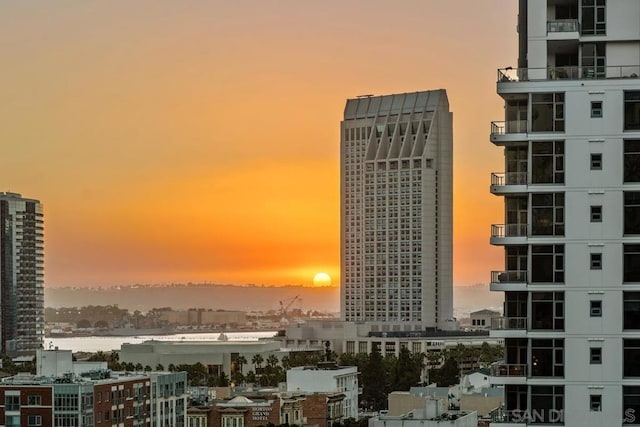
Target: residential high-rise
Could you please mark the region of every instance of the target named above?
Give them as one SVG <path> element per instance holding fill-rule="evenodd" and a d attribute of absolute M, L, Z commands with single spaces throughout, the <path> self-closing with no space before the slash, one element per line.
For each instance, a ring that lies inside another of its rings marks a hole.
<path fill-rule="evenodd" d="M 504 270 L 492 272 L 491 290 L 505 292 L 504 317 L 492 320 L 492 337 L 504 337 L 506 361 L 493 369 L 493 382 L 505 386 L 505 409 L 494 413 L 494 425 L 561 424 L 580 427 L 640 423 L 640 78 L 640 2 L 636 0 L 519 0 L 519 67 L 498 70 L 497 92 L 505 101 L 505 120 L 492 123 L 491 142 L 504 148 L 505 172 L 492 174 L 491 192 L 504 198 L 504 224 L 492 226 L 491 243 L 504 247 Z"/>
<path fill-rule="evenodd" d="M 413 331 L 443 327 L 446 321 L 452 319 L 452 117 L 444 89 L 421 92 L 380 96 L 364 96 L 347 100 L 341 128 L 341 311 L 343 320 L 370 322 L 374 331 Z"/>
<path fill-rule="evenodd" d="M 44 239 L 42 206 L 38 200 L 22 198 L 19 193 L 0 193 L 0 345 L 1 353 L 11 356 L 34 355 L 37 349 L 42 348 L 44 333 Z"/>

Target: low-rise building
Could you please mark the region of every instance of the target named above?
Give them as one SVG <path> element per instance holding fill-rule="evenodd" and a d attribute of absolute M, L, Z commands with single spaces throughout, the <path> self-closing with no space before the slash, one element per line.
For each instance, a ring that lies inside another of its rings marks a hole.
<path fill-rule="evenodd" d="M 256 367 L 252 361 L 254 356 L 259 354 L 265 361 L 269 355 L 275 355 L 279 360 L 287 353 L 282 351 L 280 347 L 281 343 L 277 341 L 191 341 L 187 342 L 179 341 L 162 341 L 151 340 L 136 344 L 125 343 L 121 346 L 120 355 L 120 361 L 127 363 L 140 364 L 153 367 L 160 365 L 167 367 L 171 365 L 190 364 L 200 363 L 208 368 L 209 372 L 218 376 L 223 371 L 229 376 L 233 371 L 232 367 L 241 355 L 247 362 L 243 368 L 243 372 L 256 371 Z"/>
<path fill-rule="evenodd" d="M 358 371 L 357 367 L 351 366 L 338 366 L 334 363 L 321 363 L 316 366 L 297 367 L 287 370 L 287 391 L 291 392 L 312 393 L 340 393 L 344 394 L 343 415 L 346 418 L 352 418 L 357 419 L 358 415 L 358 397 L 359 393 L 358 376 Z"/>
<path fill-rule="evenodd" d="M 499 312 L 487 309 L 480 310 L 470 313 L 471 323 L 471 328 L 478 330 L 490 330 L 491 328 L 492 319 L 498 319 L 503 315 Z"/>
<path fill-rule="evenodd" d="M 186 425 L 186 373 L 116 373 L 105 369 L 89 370 L 87 363 L 78 365 L 71 361 L 71 351 L 38 351 L 36 359 L 38 375 L 22 374 L 2 379 L 0 389 L 0 418 L 6 426 L 44 426 L 109 427 L 116 425 L 124 427 L 143 426 L 182 427 Z"/>
<path fill-rule="evenodd" d="M 425 397 L 420 401 L 420 406 L 403 414 L 396 415 L 392 415 L 391 407 L 394 402 L 390 399 L 389 402 L 390 410 L 381 412 L 378 416 L 373 417 L 369 419 L 369 427 L 477 427 L 477 415 L 475 412 L 457 411 L 448 411 L 443 409 L 443 402 L 439 399 Z M 394 403 L 398 403 L 401 399 L 397 399 Z"/>
<path fill-rule="evenodd" d="M 322 350 L 328 342 L 331 349 L 338 354 L 346 353 L 351 354 L 365 353 L 370 354 L 375 347 L 384 356 L 399 355 L 401 348 L 407 348 L 413 353 L 426 353 L 433 350 L 441 350 L 458 346 L 460 344 L 467 346 L 481 346 L 485 341 L 489 344 L 504 345 L 504 340 L 500 338 L 489 337 L 489 330 L 461 331 L 454 327 L 449 330 L 433 330 L 411 331 L 398 330 L 384 325 L 377 325 L 366 322 L 353 322 L 318 320 L 311 320 L 302 324 L 298 324 L 288 327 L 279 339 L 283 342 L 283 347 L 314 350 Z"/>
<path fill-rule="evenodd" d="M 187 413 L 188 426 L 199 427 L 257 427 L 271 424 L 275 425 L 294 424 L 303 426 L 328 427 L 339 425 L 344 421 L 343 409 L 344 393 L 320 393 L 262 392 L 258 391 L 237 395 L 230 399 L 210 401 L 206 404 L 200 404 L 188 408 Z"/>

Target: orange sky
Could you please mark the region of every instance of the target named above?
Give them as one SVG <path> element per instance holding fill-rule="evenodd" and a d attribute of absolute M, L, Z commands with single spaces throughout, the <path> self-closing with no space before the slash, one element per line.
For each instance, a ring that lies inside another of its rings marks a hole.
<path fill-rule="evenodd" d="M 315 272 L 326 271 L 339 283 L 339 124 L 346 99 L 362 94 L 382 94 L 446 88 L 454 116 L 454 248 L 454 284 L 487 283 L 490 270 L 501 268 L 501 251 L 488 245 L 490 224 L 503 222 L 499 199 L 488 192 L 491 171 L 503 171 L 500 149 L 489 144 L 490 121 L 502 119 L 502 104 L 495 92 L 496 68 L 516 64 L 516 1 L 497 0 L 406 0 L 395 2 L 372 0 L 274 1 L 262 0 L 212 1 L 171 0 L 26 2 L 10 0 L 0 3 L 0 49 L 2 56 L 0 119 L 0 189 L 40 199 L 45 205 L 46 286 L 189 282 L 289 284 L 311 285 Z"/>

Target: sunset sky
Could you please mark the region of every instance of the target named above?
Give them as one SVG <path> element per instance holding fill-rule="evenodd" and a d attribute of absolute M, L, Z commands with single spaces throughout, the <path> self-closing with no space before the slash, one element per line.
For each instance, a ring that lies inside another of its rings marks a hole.
<path fill-rule="evenodd" d="M 503 119 L 503 106 L 495 92 L 496 68 L 516 65 L 516 2 L 503 0 L 403 0 L 396 2 L 372 0 L 253 0 L 215 1 L 170 0 L 32 2 L 5 0 L 0 5 L 0 145 L 0 191 L 12 191 L 43 202 L 45 210 L 45 280 L 47 286 L 190 282 L 311 285 L 316 272 L 326 272 L 339 284 L 339 126 L 346 99 L 363 94 L 387 94 L 446 88 L 454 118 L 454 284 L 488 283 L 491 269 L 501 269 L 501 251 L 489 245 L 490 224 L 504 222 L 499 198 L 489 195 L 490 173 L 504 170 L 501 151 L 489 142 L 490 121 Z"/>

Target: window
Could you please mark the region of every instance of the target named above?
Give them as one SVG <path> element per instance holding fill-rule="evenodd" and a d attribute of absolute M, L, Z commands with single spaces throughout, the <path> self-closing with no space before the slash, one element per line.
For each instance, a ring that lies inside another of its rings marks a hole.
<path fill-rule="evenodd" d="M 640 292 L 623 292 L 623 330 L 640 330 Z"/>
<path fill-rule="evenodd" d="M 530 387 L 531 414 L 540 414 L 533 423 L 554 424 L 564 424 L 562 413 L 564 406 L 564 386 L 541 385 Z"/>
<path fill-rule="evenodd" d="M 640 414 L 640 386 L 622 386 L 623 395 L 622 416 L 623 424 L 640 424 L 640 417 L 637 416 Z"/>
<path fill-rule="evenodd" d="M 532 132 L 564 132 L 564 93 L 534 93 L 532 96 Z"/>
<path fill-rule="evenodd" d="M 602 222 L 602 206 L 600 205 L 594 205 L 590 207 L 590 218 L 591 222 Z"/>
<path fill-rule="evenodd" d="M 601 101 L 592 101 L 591 104 L 591 117 L 594 118 L 600 118 L 603 116 L 602 103 Z"/>
<path fill-rule="evenodd" d="M 42 424 L 42 419 L 40 415 L 29 415 L 28 418 L 28 426 L 41 426 Z"/>
<path fill-rule="evenodd" d="M 590 256 L 590 269 L 593 270 L 601 270 L 602 268 L 602 254 L 600 253 L 591 253 Z"/>
<path fill-rule="evenodd" d="M 532 377 L 564 377 L 564 339 L 531 339 L 531 358 L 532 362 L 531 373 Z"/>
<path fill-rule="evenodd" d="M 591 348 L 590 349 L 590 364 L 601 364 L 602 362 L 602 348 L 598 347 L 593 347 Z"/>
<path fill-rule="evenodd" d="M 623 339 L 623 377 L 640 377 L 640 339 Z"/>
<path fill-rule="evenodd" d="M 632 192 L 628 191 L 624 193 L 624 234 L 640 234 L 640 192 Z"/>
<path fill-rule="evenodd" d="M 640 182 L 640 140 L 624 140 L 624 157 L 623 168 L 624 166 L 623 178 L 625 183 L 634 182 Z"/>
<path fill-rule="evenodd" d="M 623 244 L 624 251 L 623 260 L 623 282 L 627 283 L 630 282 L 640 282 L 640 244 Z"/>
<path fill-rule="evenodd" d="M 5 427 L 20 427 L 20 416 L 18 415 L 5 415 Z"/>
<path fill-rule="evenodd" d="M 590 157 L 590 169 L 593 170 L 601 170 L 602 168 L 602 154 L 600 153 L 592 153 Z"/>
<path fill-rule="evenodd" d="M 16 411 L 20 410 L 20 396 L 18 395 L 5 395 L 5 410 L 8 411 Z"/>
<path fill-rule="evenodd" d="M 640 130 L 640 91 L 624 91 L 624 130 Z"/>
<path fill-rule="evenodd" d="M 527 184 L 528 147 L 524 146 L 519 146 L 515 147 L 509 147 L 505 148 L 506 172 L 504 181 L 506 185 L 523 185 Z"/>
<path fill-rule="evenodd" d="M 531 279 L 532 283 L 564 283 L 564 245 L 531 245 L 531 253 L 532 275 Z"/>
<path fill-rule="evenodd" d="M 600 300 L 591 300 L 590 303 L 590 317 L 601 317 L 602 315 L 602 301 Z"/>
<path fill-rule="evenodd" d="M 42 404 L 42 399 L 40 395 L 28 395 L 28 405 L 33 406 L 41 406 Z"/>
<path fill-rule="evenodd" d="M 600 395 L 590 395 L 590 410 L 599 412 L 601 411 L 602 401 L 602 396 Z"/>
<path fill-rule="evenodd" d="M 602 79 L 606 77 L 606 44 L 602 42 L 596 43 L 583 43 L 581 48 L 582 52 L 581 59 L 582 73 L 581 77 L 587 79 Z M 602 117 L 602 101 L 595 101 L 600 103 L 600 116 L 593 116 L 593 102 L 592 105 L 592 117 Z"/>
<path fill-rule="evenodd" d="M 531 195 L 532 235 L 545 235 L 564 236 L 564 193 L 540 193 Z"/>
<path fill-rule="evenodd" d="M 606 35 L 606 23 L 605 14 L 606 4 L 605 0 L 582 0 L 582 6 L 581 34 L 584 35 Z"/>
<path fill-rule="evenodd" d="M 541 142 L 533 142 L 531 150 L 532 152 L 532 183 L 564 183 L 564 141 L 543 141 Z"/>
<path fill-rule="evenodd" d="M 532 292 L 531 300 L 531 330 L 564 330 L 564 296 L 563 292 Z"/>

